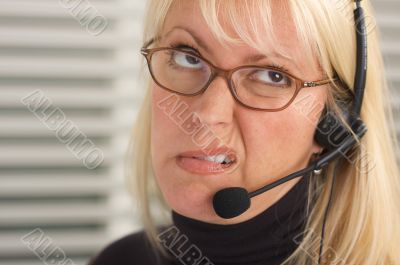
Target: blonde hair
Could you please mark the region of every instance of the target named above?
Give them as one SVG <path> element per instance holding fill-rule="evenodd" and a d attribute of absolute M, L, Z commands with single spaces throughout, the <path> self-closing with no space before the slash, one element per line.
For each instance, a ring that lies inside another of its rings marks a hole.
<path fill-rule="evenodd" d="M 369 130 L 360 143 L 360 148 L 353 154 L 351 162 L 347 160 L 338 173 L 331 209 L 327 219 L 324 247 L 330 254 L 328 264 L 355 264 L 359 265 L 400 264 L 400 210 L 400 177 L 395 155 L 397 144 L 384 70 L 378 39 L 378 30 L 369 28 L 368 35 L 368 72 L 366 90 L 361 115 Z M 301 43 L 308 52 L 317 56 L 321 68 L 329 77 L 336 73 L 344 84 L 351 88 L 355 72 L 355 24 L 353 16 L 353 0 L 293 0 L 285 2 L 285 6 L 291 15 Z M 273 37 L 270 0 L 205 0 L 198 2 L 206 22 L 218 40 L 235 43 L 242 41 L 255 48 L 262 41 L 257 19 L 263 18 L 264 30 L 270 30 Z M 152 198 L 157 197 L 167 213 L 170 208 L 163 202 L 151 168 L 150 145 L 151 96 L 149 88 L 140 111 L 132 138 L 130 164 L 132 171 L 129 184 L 137 197 L 140 205 L 142 221 L 151 242 L 157 244 L 156 235 L 156 224 L 151 213 Z M 316 203 L 310 211 L 303 239 L 294 253 L 283 264 L 312 264 L 318 256 L 320 234 L 324 212 L 328 200 L 334 166 L 329 165 L 322 178 L 311 178 L 309 189 L 309 198 L 316 198 Z M 175 0 L 151 0 L 148 7 L 144 41 L 159 35 L 169 10 Z M 334 99 L 341 101 L 346 94 L 343 86 L 332 86 L 329 92 Z M 374 18 L 373 10 L 369 1 L 365 0 L 361 2 L 369 19 Z M 237 36 L 230 36 L 221 25 L 221 21 L 229 23 L 235 31 Z M 326 103 L 335 109 L 335 100 Z"/>

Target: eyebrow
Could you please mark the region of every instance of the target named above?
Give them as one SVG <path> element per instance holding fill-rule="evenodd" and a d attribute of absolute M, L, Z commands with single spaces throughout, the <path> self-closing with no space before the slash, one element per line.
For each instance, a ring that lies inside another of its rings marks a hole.
<path fill-rule="evenodd" d="M 206 43 L 202 41 L 202 39 L 194 32 L 188 28 L 183 27 L 179 26 L 174 26 L 170 31 L 166 33 L 164 37 L 166 37 L 174 31 L 174 30 L 179 29 L 185 31 L 191 35 L 197 44 L 207 52 L 210 53 L 211 50 L 210 49 Z"/>
<path fill-rule="evenodd" d="M 271 57 L 275 57 L 283 59 L 287 61 L 292 61 L 292 58 L 290 57 L 277 52 L 278 51 L 273 51 L 268 54 L 270 55 L 260 54 L 256 54 L 248 56 L 244 61 L 247 63 L 258 62 L 267 59 Z M 172 32 L 177 29 L 179 29 L 185 31 L 190 34 L 196 43 L 203 49 L 208 53 L 212 53 L 211 50 L 207 44 L 193 31 L 189 28 L 184 27 L 180 26 L 176 26 L 166 33 L 164 37 L 167 37 Z"/>

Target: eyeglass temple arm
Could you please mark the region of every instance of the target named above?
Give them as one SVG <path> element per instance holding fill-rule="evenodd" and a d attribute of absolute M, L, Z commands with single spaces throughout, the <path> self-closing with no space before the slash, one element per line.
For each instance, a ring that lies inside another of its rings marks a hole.
<path fill-rule="evenodd" d="M 150 45 L 154 43 L 155 39 L 153 38 L 149 40 L 150 41 L 145 42 L 141 49 L 142 52 L 144 52 Z"/>
<path fill-rule="evenodd" d="M 341 79 L 338 77 L 336 76 L 331 79 L 317 81 L 309 82 L 304 82 L 303 85 L 305 87 L 315 87 L 327 84 L 334 82 L 338 82 L 337 81 L 341 82 Z M 345 87 L 350 96 L 354 98 L 355 96 L 353 91 L 346 86 Z"/>
<path fill-rule="evenodd" d="M 315 87 L 327 84 L 333 82 L 340 80 L 338 78 L 334 78 L 332 79 L 322 80 L 318 81 L 308 82 L 304 82 L 303 85 L 305 87 Z"/>

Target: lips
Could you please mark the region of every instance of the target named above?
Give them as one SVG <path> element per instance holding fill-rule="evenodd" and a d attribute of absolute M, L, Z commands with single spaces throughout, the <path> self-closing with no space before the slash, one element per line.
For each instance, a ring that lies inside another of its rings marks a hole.
<path fill-rule="evenodd" d="M 219 173 L 225 173 L 233 169 L 237 165 L 238 161 L 238 157 L 235 152 L 231 149 L 227 148 L 217 148 L 219 149 L 205 150 L 198 150 L 185 152 L 178 155 L 176 161 L 178 166 L 187 171 L 191 173 L 199 174 L 203 175 L 207 175 Z"/>

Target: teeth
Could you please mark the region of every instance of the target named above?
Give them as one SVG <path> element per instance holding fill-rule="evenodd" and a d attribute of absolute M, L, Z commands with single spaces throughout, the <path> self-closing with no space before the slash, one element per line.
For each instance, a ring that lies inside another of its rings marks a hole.
<path fill-rule="evenodd" d="M 229 157 L 223 154 L 219 154 L 219 155 L 212 156 L 208 156 L 201 158 L 203 159 L 211 162 L 220 163 L 230 163 L 232 162 Z"/>

